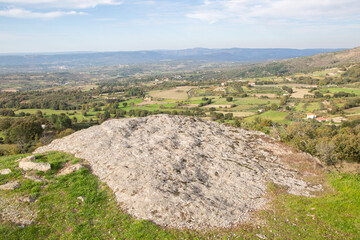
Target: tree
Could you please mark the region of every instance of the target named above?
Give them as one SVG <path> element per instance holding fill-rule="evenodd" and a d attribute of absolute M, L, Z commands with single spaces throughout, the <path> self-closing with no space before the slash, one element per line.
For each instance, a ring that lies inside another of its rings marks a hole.
<path fill-rule="evenodd" d="M 38 119 L 34 117 L 30 117 L 30 118 L 18 120 L 9 128 L 9 132 L 7 138 L 7 142 L 12 143 L 28 143 L 40 137 L 43 131 L 42 126 L 41 128 L 41 123 Z"/>
<path fill-rule="evenodd" d="M 321 160 L 327 164 L 328 165 L 334 165 L 337 161 L 336 147 L 335 144 L 328 139 L 325 139 L 317 144 L 316 146 L 316 150 Z"/>
<path fill-rule="evenodd" d="M 274 103 L 272 103 L 271 106 L 271 110 L 276 111 L 278 109 L 278 105 Z"/>
<path fill-rule="evenodd" d="M 226 120 L 232 120 L 233 117 L 233 113 L 226 113 L 228 114 L 224 114 L 226 115 L 224 116 Z"/>
<path fill-rule="evenodd" d="M 236 127 L 240 127 L 241 126 L 241 122 L 240 122 L 238 117 L 236 117 L 234 123 L 235 128 Z"/>
<path fill-rule="evenodd" d="M 57 116 L 59 117 L 57 117 L 55 125 L 56 129 L 60 130 L 64 130 L 68 128 L 71 128 L 72 124 L 72 122 L 70 118 L 66 115 L 63 113 L 59 115 Z"/>
<path fill-rule="evenodd" d="M 280 105 L 282 106 L 286 104 L 288 100 L 288 96 L 282 96 L 280 101 Z"/>
<path fill-rule="evenodd" d="M 233 97 L 228 97 L 227 96 L 226 101 L 230 102 L 233 101 Z"/>
<path fill-rule="evenodd" d="M 100 122 L 104 122 L 105 121 L 111 117 L 110 113 L 107 111 L 106 111 L 102 114 L 101 114 L 100 118 Z"/>
<path fill-rule="evenodd" d="M 11 124 L 11 122 L 9 118 L 2 118 L 4 119 L 0 119 L 0 130 L 8 130 L 6 129 L 10 128 Z"/>

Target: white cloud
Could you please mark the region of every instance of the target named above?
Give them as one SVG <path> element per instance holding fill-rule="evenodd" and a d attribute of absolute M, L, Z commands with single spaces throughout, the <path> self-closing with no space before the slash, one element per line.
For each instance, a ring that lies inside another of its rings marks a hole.
<path fill-rule="evenodd" d="M 138 1 L 134 2 L 134 4 L 139 5 L 154 5 L 158 4 L 158 2 L 150 0 L 146 0 L 148 1 Z"/>
<path fill-rule="evenodd" d="M 30 19 L 48 19 L 55 18 L 68 15 L 80 15 L 84 14 L 83 12 L 69 11 L 66 12 L 62 11 L 41 12 L 35 12 L 27 10 L 16 8 L 11 8 L 13 9 L 1 10 L 0 11 L 0 16 L 7 17 L 17 18 Z"/>
<path fill-rule="evenodd" d="M 0 3 L 6 3 L 14 5 L 28 5 L 26 6 L 33 5 L 38 5 L 42 7 L 53 8 L 63 8 L 82 9 L 95 7 L 99 5 L 118 5 L 122 4 L 122 1 L 118 0 L 0 0 Z"/>
<path fill-rule="evenodd" d="M 360 1 L 356 0 L 318 0 L 304 0 L 300 1 L 288 0 L 204 0 L 202 5 L 198 7 L 195 11 L 187 15 L 187 17 L 206 21 L 212 23 L 226 19 L 238 19 L 242 20 L 257 19 L 263 20 L 266 19 L 286 19 L 307 20 L 320 19 L 353 18 L 360 19 L 359 15 L 360 7 Z"/>

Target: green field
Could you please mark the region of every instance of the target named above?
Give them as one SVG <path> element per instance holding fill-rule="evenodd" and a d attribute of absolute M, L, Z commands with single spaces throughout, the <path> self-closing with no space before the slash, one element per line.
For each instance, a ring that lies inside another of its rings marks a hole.
<path fill-rule="evenodd" d="M 234 98 L 233 101 L 230 102 L 226 101 L 226 98 L 223 98 L 215 99 L 213 103 L 211 104 L 216 105 L 233 105 L 231 104 L 240 105 L 263 105 L 275 103 L 277 104 L 281 101 L 277 99 L 263 99 L 251 97 L 246 97 L 248 98 Z"/>
<path fill-rule="evenodd" d="M 352 108 L 345 110 L 346 114 L 347 113 L 355 114 L 360 113 L 360 107 L 356 107 Z"/>
<path fill-rule="evenodd" d="M 254 121 L 256 117 L 260 117 L 262 118 L 269 119 L 276 122 L 283 122 L 287 120 L 285 119 L 288 114 L 287 112 L 270 111 L 266 111 L 266 112 L 256 115 L 246 118 L 245 120 L 249 122 Z"/>
<path fill-rule="evenodd" d="M 345 92 L 346 93 L 353 93 L 357 95 L 360 95 L 360 89 L 350 88 L 323 88 L 322 87 L 321 92 L 324 93 L 328 91 L 331 93 Z"/>
<path fill-rule="evenodd" d="M 309 112 L 313 112 L 321 109 L 320 108 L 319 102 L 314 102 L 312 103 L 299 103 L 299 104 L 295 106 L 295 111 L 300 112 L 305 112 L 303 113 Z M 304 105 L 307 104 L 306 108 L 304 110 Z"/>

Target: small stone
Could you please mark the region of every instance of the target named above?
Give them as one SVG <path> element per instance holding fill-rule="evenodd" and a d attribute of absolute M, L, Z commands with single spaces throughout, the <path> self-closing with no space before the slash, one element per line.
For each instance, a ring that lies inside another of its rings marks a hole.
<path fill-rule="evenodd" d="M 5 184 L 1 185 L 0 186 L 0 190 L 13 190 L 19 188 L 21 186 L 20 182 L 16 181 L 12 182 L 9 182 Z"/>
<path fill-rule="evenodd" d="M 31 162 L 36 160 L 36 159 L 35 155 L 30 155 L 32 156 L 29 156 L 25 158 L 17 160 L 17 162 L 19 162 L 26 161 L 24 162 L 28 161 L 32 161 Z"/>
<path fill-rule="evenodd" d="M 265 239 L 266 240 L 267 238 L 265 235 L 261 234 L 256 234 L 257 237 L 261 239 Z"/>
<path fill-rule="evenodd" d="M 12 172 L 10 169 L 1 169 L 0 171 L 0 175 L 4 175 L 9 174 Z"/>
<path fill-rule="evenodd" d="M 85 199 L 85 198 L 81 196 L 77 197 L 77 199 L 82 201 L 83 203 Z"/>
<path fill-rule="evenodd" d="M 83 167 L 85 167 L 81 164 L 79 163 L 77 164 L 71 165 L 66 167 L 62 169 L 58 175 L 60 176 L 61 175 L 65 175 L 70 174 L 78 170 Z"/>
<path fill-rule="evenodd" d="M 36 198 L 28 196 L 29 197 L 23 197 L 18 199 L 19 202 L 31 203 L 35 202 Z"/>
<path fill-rule="evenodd" d="M 24 177 L 30 180 L 37 182 L 45 182 L 46 180 L 42 178 L 37 176 L 25 175 Z"/>
<path fill-rule="evenodd" d="M 24 170 L 32 170 L 43 171 L 45 172 L 51 170 L 51 165 L 48 163 L 37 162 L 27 161 L 20 161 L 19 164 L 19 168 L 23 169 Z"/>

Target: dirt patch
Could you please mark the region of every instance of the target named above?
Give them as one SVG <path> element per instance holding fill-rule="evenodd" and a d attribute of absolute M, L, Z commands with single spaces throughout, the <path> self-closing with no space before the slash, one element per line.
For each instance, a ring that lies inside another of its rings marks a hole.
<path fill-rule="evenodd" d="M 188 104 L 186 105 L 181 106 L 187 108 L 193 108 L 201 106 L 198 104 Z"/>
<path fill-rule="evenodd" d="M 233 106 L 231 105 L 207 105 L 203 107 L 208 108 L 212 108 L 210 107 L 219 108 L 230 108 Z"/>
<path fill-rule="evenodd" d="M 149 93 L 149 94 L 151 97 L 167 99 L 175 99 L 184 100 L 188 99 L 188 92 L 195 87 L 189 86 L 180 86 L 182 87 L 177 87 L 172 89 L 166 90 L 154 91 Z"/>
<path fill-rule="evenodd" d="M 310 89 L 298 88 L 293 88 L 293 92 L 294 91 L 291 95 L 291 97 L 296 98 L 304 98 L 304 95 L 314 95 L 308 91 L 310 91 Z"/>
<path fill-rule="evenodd" d="M 232 113 L 234 117 L 246 117 L 251 116 L 255 114 L 254 112 L 231 112 L 219 111 L 215 111 L 218 113 L 223 113 L 224 115 L 228 113 Z"/>

